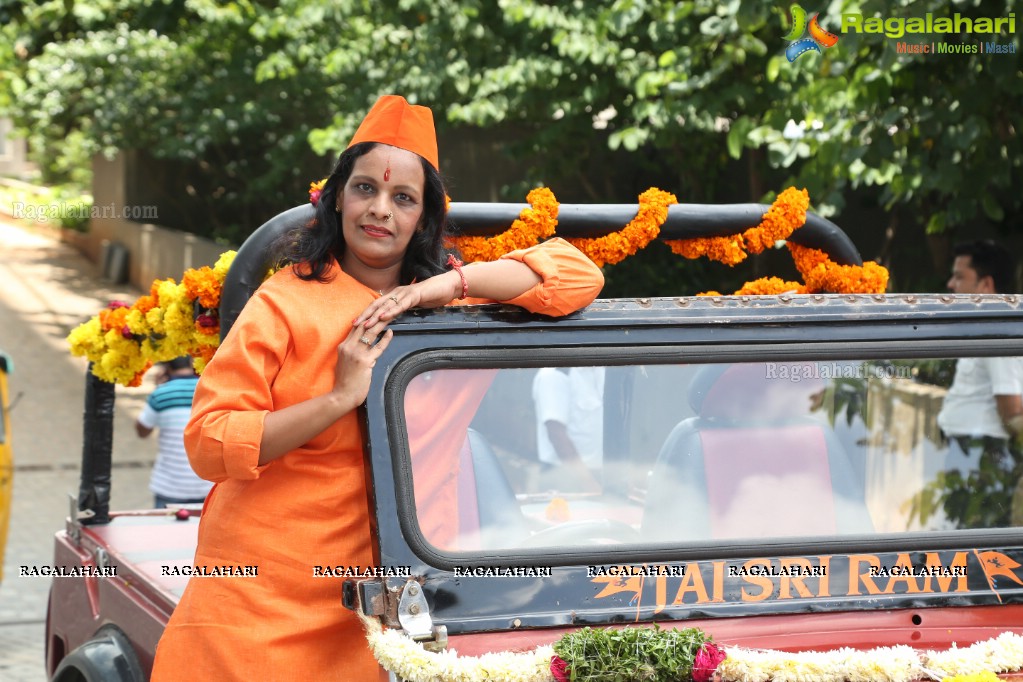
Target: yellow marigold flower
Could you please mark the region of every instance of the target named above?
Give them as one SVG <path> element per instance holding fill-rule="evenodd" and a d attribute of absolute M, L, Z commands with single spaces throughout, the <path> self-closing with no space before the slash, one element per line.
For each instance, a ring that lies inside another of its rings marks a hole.
<path fill-rule="evenodd" d="M 94 362 L 100 358 L 105 349 L 103 341 L 103 332 L 97 315 L 70 331 L 68 337 L 71 353 L 76 356 L 82 356 Z"/>
<path fill-rule="evenodd" d="M 221 254 L 216 263 L 214 264 L 213 269 L 217 276 L 218 280 L 222 283 L 235 257 L 237 252 L 232 249 Z"/>

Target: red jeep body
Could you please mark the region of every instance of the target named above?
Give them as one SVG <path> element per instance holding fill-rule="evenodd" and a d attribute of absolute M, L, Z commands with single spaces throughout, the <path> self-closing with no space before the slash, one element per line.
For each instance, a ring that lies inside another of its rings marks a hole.
<path fill-rule="evenodd" d="M 577 628 L 653 624 L 702 628 L 724 644 L 795 651 L 906 645 L 926 650 L 962 646 L 1011 631 L 1023 634 L 1023 544 L 1018 529 L 1005 522 L 1004 480 L 990 490 L 991 519 L 976 521 L 931 480 L 949 451 L 934 434 L 934 415 L 944 391 L 941 369 L 958 358 L 1013 355 L 1023 343 L 1023 313 L 1015 296 L 799 296 L 599 300 L 582 312 L 555 321 L 501 305 L 411 312 L 394 323 L 394 339 L 378 363 L 364 412 L 377 564 L 392 576 L 348 579 L 339 600 L 434 647 L 452 646 L 464 655 L 534 647 Z M 47 622 L 47 670 L 55 680 L 148 680 L 157 641 L 186 583 L 200 517 L 160 511 L 108 513 L 102 502 L 110 475 L 91 461 L 87 447 L 82 493 L 67 526 L 56 538 L 55 566 L 82 567 L 105 575 L 54 580 Z M 566 371 L 577 366 L 603 368 L 605 486 L 597 494 L 555 489 L 565 481 L 533 466 L 529 383 L 542 368 Z M 410 401 L 420 384 L 450 373 L 489 382 L 469 423 L 465 447 L 449 465 L 458 477 L 458 509 L 445 511 L 458 532 L 441 542 L 419 521 L 439 512 L 416 489 L 418 448 L 410 414 L 424 407 L 447 421 L 444 401 Z M 265 246 L 287 226 L 309 219 L 310 207 L 298 207 L 269 222 L 243 245 L 225 285 L 221 314 L 225 330 L 266 271 Z M 731 519 L 720 516 L 720 502 L 747 478 L 747 467 L 757 471 L 776 500 Z M 847 263 L 858 258 L 829 223 L 802 236 Z M 764 207 L 743 207 L 737 220 L 711 221 L 721 235 L 756 222 Z M 823 503 L 790 519 L 772 520 L 777 508 L 820 493 Z M 86 404 L 112 400 L 112 392 L 91 382 Z M 891 573 L 898 568 L 946 570 L 932 579 Z M 636 577 L 620 568 L 662 566 L 667 574 Z M 103 443 L 102 420 L 87 420 L 86 439 Z M 767 418 L 790 411 L 781 436 Z M 821 445 L 828 458 L 816 461 L 804 444 Z M 412 626 L 406 598 L 421 594 Z M 751 399 L 768 379 L 773 399 Z M 486 216 L 484 234 L 509 221 Z M 632 207 L 615 220 L 601 214 L 594 222 L 622 224 Z M 819 570 L 816 574 L 785 575 L 790 567 Z M 686 468 L 700 450 L 699 469 Z M 909 474 L 895 465 L 914 462 Z"/>

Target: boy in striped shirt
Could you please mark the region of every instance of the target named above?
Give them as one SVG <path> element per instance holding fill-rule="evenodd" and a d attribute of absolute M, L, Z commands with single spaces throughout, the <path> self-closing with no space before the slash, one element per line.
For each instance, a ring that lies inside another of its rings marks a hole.
<path fill-rule="evenodd" d="M 155 496 L 155 507 L 159 509 L 171 505 L 202 503 L 212 486 L 211 482 L 199 478 L 192 469 L 184 448 L 183 433 L 190 416 L 193 397 L 198 378 L 194 371 L 191 358 L 186 355 L 162 364 L 163 372 L 157 387 L 149 397 L 145 406 L 137 419 L 136 430 L 139 437 L 146 438 L 155 429 L 159 429 L 158 455 L 153 468 L 149 487 Z"/>

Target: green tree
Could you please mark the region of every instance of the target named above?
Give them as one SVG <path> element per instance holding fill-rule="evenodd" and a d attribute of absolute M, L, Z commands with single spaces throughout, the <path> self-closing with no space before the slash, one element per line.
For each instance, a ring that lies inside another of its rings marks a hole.
<path fill-rule="evenodd" d="M 102 0 L 95 2 L 64 2 L 20 3 L 12 13 L 17 19 L 2 29 L 15 57 L 2 62 L 6 94 L 0 101 L 9 110 L 42 165 L 48 182 L 66 180 L 65 170 L 100 152 L 111 155 L 119 149 L 142 150 L 153 157 L 191 163 L 165 187 L 165 202 L 189 196 L 203 207 L 203 221 L 179 226 L 210 236 L 236 239 L 293 200 L 296 185 L 307 183 L 308 170 L 297 161 L 313 158 L 306 141 L 312 125 L 328 118 L 328 103 L 310 95 L 325 85 L 312 69 L 309 77 L 280 80 L 267 87 L 255 75 L 265 55 L 278 48 L 279 38 L 252 33 L 252 24 L 264 8 L 253 2 L 219 3 L 206 0 L 147 2 L 140 0 Z"/>
<path fill-rule="evenodd" d="M 767 63 L 768 79 L 785 79 L 796 66 L 811 77 L 800 79 L 789 97 L 778 100 L 759 120 L 744 113 L 733 128 L 732 156 L 738 156 L 739 147 L 766 151 L 769 166 L 789 172 L 791 183 L 808 188 L 821 214 L 840 215 L 850 194 L 867 188 L 889 214 L 887 224 L 873 228 L 912 232 L 918 246 L 926 235 L 965 234 L 984 226 L 1006 235 L 1023 227 L 1023 197 L 1020 192 L 1023 139 L 1018 123 L 1023 97 L 1019 34 L 981 35 L 907 35 L 895 39 L 884 34 L 847 32 L 833 48 L 789 64 L 778 54 Z M 956 12 L 967 18 L 1020 16 L 1023 3 L 1012 0 L 998 2 L 918 0 L 891 2 L 845 0 L 831 3 L 821 22 L 836 32 L 845 13 L 858 13 L 869 18 L 949 17 Z M 1014 45 L 1012 54 L 898 54 L 897 43 L 944 43 L 977 48 L 982 41 Z"/>
<path fill-rule="evenodd" d="M 821 22 L 841 37 L 835 47 L 788 62 L 784 56 L 788 10 L 749 0 L 623 0 L 552 2 L 533 0 L 439 0 L 431 3 L 297 0 L 215 3 L 210 0 L 103 0 L 91 3 L 54 1 L 15 4 L 3 33 L 24 56 L 1 56 L 0 108 L 6 103 L 23 129 L 39 137 L 33 148 L 57 153 L 73 131 L 87 149 L 142 148 L 167 159 L 198 160 L 207 178 L 199 187 L 212 206 L 231 206 L 218 220 L 223 234 L 232 221 L 249 229 L 263 212 L 293 204 L 328 165 L 322 158 L 342 150 L 363 113 L 380 94 L 397 92 L 434 108 L 445 145 L 459 145 L 459 132 L 481 127 L 500 140 L 514 173 L 505 180 L 504 200 L 520 200 L 529 185 L 548 183 L 563 201 L 630 202 L 651 184 L 675 192 L 684 203 L 763 201 L 790 183 L 810 189 L 813 210 L 839 221 L 851 195 L 879 204 L 881 222 L 845 227 L 869 235 L 909 233 L 919 242 L 925 235 L 964 230 L 977 221 L 1017 230 L 1021 210 L 1019 111 L 1023 98 L 1018 34 L 991 37 L 1016 44 L 1016 55 L 899 55 L 895 40 L 882 34 L 841 33 L 841 14 L 856 11 L 868 17 L 1023 15 L 1021 1 L 833 0 L 821 9 Z M 640 257 L 609 269 L 609 281 L 664 276 L 684 282 L 672 291 L 718 288 L 769 272 L 762 257 L 725 272 L 671 258 L 652 246 Z M 948 42 L 977 42 L 978 36 L 946 36 Z"/>

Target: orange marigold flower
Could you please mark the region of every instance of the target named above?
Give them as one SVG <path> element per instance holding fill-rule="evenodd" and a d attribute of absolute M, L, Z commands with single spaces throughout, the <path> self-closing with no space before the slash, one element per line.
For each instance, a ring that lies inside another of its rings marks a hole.
<path fill-rule="evenodd" d="M 677 203 L 677 197 L 673 194 L 651 187 L 639 196 L 639 207 L 636 217 L 619 231 L 597 238 L 573 238 L 567 240 L 586 255 L 599 267 L 609 264 L 616 264 L 645 247 L 659 235 L 661 226 L 667 218 L 669 206 Z"/>
<path fill-rule="evenodd" d="M 328 178 L 324 178 L 318 181 L 310 183 L 309 196 L 311 204 L 315 206 L 318 202 L 326 182 Z"/>
<path fill-rule="evenodd" d="M 869 261 L 860 266 L 836 264 L 822 251 L 790 243 L 788 245 L 797 268 L 803 276 L 808 291 L 815 293 L 820 292 L 843 293 L 883 293 L 887 287 L 889 276 L 888 270 L 875 262 Z"/>
<path fill-rule="evenodd" d="M 745 283 L 740 289 L 735 292 L 735 295 L 775 295 L 783 293 L 807 293 L 806 287 L 802 283 L 791 281 L 785 281 L 778 277 L 770 276 L 772 277 L 765 277 Z"/>
<path fill-rule="evenodd" d="M 199 361 L 195 363 L 197 373 L 201 373 L 205 366 L 212 358 L 216 350 L 216 346 L 204 346 L 196 345 L 191 348 L 189 354 Z"/>
<path fill-rule="evenodd" d="M 750 253 L 757 254 L 774 245 L 777 241 L 787 239 L 793 232 L 804 224 L 809 203 L 809 196 L 806 189 L 797 190 L 792 186 L 780 193 L 762 219 L 759 225 L 744 232 L 743 237 L 746 249 Z"/>
<path fill-rule="evenodd" d="M 189 299 L 194 300 L 198 299 L 203 308 L 215 309 L 219 306 L 221 289 L 221 283 L 213 269 L 208 266 L 204 266 L 198 269 L 190 269 L 185 272 L 182 278 L 182 284 Z"/>
<path fill-rule="evenodd" d="M 571 520 L 571 514 L 568 502 L 564 498 L 558 497 L 554 497 L 549 503 L 545 510 L 545 518 L 554 523 L 563 523 Z"/>
<path fill-rule="evenodd" d="M 808 190 L 797 190 L 792 186 L 779 194 L 758 225 L 737 235 L 676 240 L 667 240 L 666 243 L 674 253 L 692 259 L 704 257 L 732 266 L 745 260 L 748 253 L 758 254 L 778 241 L 788 238 L 792 232 L 803 225 L 809 204 Z"/>
<path fill-rule="evenodd" d="M 521 212 L 519 217 L 505 232 L 490 238 L 471 236 L 452 237 L 451 242 L 460 252 L 465 262 L 493 261 L 510 252 L 529 247 L 552 236 L 556 228 L 559 205 L 552 191 L 545 187 L 532 189 L 527 196 L 527 201 L 530 205 Z"/>
<path fill-rule="evenodd" d="M 144 368 L 131 378 L 125 386 L 132 387 L 138 387 L 142 385 L 142 381 L 145 374 L 152 366 L 154 364 L 151 362 L 147 362 Z"/>
<path fill-rule="evenodd" d="M 144 315 L 155 307 L 157 306 L 157 301 L 155 296 L 151 295 L 144 295 L 139 297 L 139 298 L 131 307 L 137 310 Z"/>
<path fill-rule="evenodd" d="M 696 259 L 705 256 L 710 259 L 732 266 L 743 261 L 747 256 L 743 246 L 743 239 L 741 234 L 729 237 L 712 237 L 677 240 L 669 240 L 665 242 L 674 253 L 690 259 Z"/>
<path fill-rule="evenodd" d="M 102 310 L 98 314 L 101 327 L 103 331 L 108 331 L 114 329 L 121 330 L 126 324 L 127 316 L 131 308 L 120 306 L 113 308 L 108 307 Z"/>

